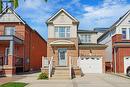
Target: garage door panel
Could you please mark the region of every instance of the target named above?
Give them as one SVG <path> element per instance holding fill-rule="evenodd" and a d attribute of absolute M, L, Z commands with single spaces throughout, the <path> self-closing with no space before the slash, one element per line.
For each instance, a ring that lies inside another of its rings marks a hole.
<path fill-rule="evenodd" d="M 124 72 L 126 75 L 126 71 L 127 69 L 130 65 L 130 57 L 124 57 Z"/>
<path fill-rule="evenodd" d="M 80 67 L 83 73 L 102 73 L 102 58 L 95 58 L 91 57 L 93 58 L 85 58 L 80 61 Z"/>

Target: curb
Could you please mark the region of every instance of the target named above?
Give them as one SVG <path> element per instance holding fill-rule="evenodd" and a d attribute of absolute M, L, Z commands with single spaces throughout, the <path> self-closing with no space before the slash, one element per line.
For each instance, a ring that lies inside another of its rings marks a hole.
<path fill-rule="evenodd" d="M 31 84 L 29 84 L 24 87 L 31 87 Z"/>
<path fill-rule="evenodd" d="M 125 78 L 130 80 L 130 76 L 129 78 L 128 76 L 119 74 L 111 73 L 111 75 L 113 75 Z"/>

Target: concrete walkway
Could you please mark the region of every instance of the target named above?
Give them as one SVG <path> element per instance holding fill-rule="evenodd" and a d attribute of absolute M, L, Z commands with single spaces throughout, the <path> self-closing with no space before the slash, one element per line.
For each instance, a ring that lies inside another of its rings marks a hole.
<path fill-rule="evenodd" d="M 37 75 L 39 74 L 31 74 L 33 75 L 29 75 L 25 78 L 19 80 L 16 82 L 21 82 L 30 83 L 30 84 L 26 86 L 28 87 L 130 87 L 130 80 L 128 79 L 123 78 L 118 76 L 107 74 L 88 74 L 83 77 L 79 78 L 76 78 L 72 80 L 37 80 Z"/>

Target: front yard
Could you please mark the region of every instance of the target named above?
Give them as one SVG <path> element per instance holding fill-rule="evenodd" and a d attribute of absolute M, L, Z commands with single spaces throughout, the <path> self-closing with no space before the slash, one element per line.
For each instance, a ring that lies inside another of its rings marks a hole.
<path fill-rule="evenodd" d="M 2 85 L 0 85 L 0 87 L 24 87 L 28 84 L 26 83 L 14 82 L 8 82 L 10 83 L 6 83 Z"/>

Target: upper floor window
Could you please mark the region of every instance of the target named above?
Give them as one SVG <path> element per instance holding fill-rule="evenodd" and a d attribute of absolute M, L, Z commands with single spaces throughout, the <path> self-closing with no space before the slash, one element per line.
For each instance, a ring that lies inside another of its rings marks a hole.
<path fill-rule="evenodd" d="M 5 35 L 15 35 L 15 27 L 5 27 Z"/>
<path fill-rule="evenodd" d="M 87 35 L 81 35 L 80 39 L 81 41 L 81 43 L 90 43 L 91 41 L 91 35 L 89 34 Z"/>
<path fill-rule="evenodd" d="M 122 38 L 125 39 L 126 39 L 126 28 L 122 28 Z"/>
<path fill-rule="evenodd" d="M 55 38 L 70 38 L 70 27 L 68 26 L 56 26 L 55 29 L 54 33 L 55 31 L 54 35 L 55 33 Z"/>

